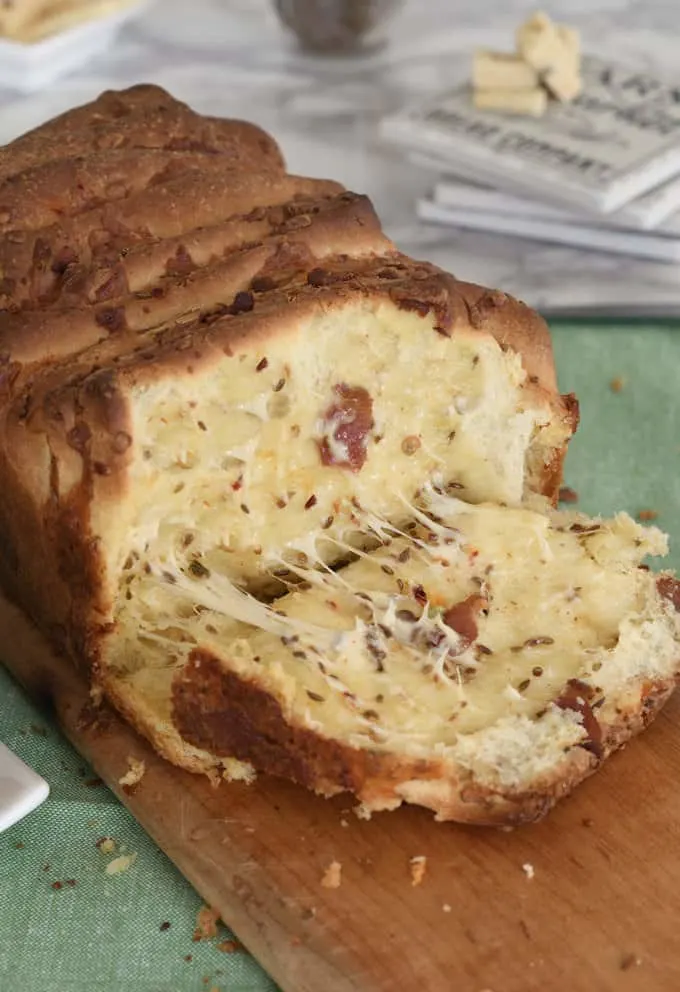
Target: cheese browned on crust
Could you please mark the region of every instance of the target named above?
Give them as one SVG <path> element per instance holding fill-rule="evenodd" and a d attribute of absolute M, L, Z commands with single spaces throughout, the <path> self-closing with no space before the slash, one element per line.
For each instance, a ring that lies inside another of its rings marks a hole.
<path fill-rule="evenodd" d="M 517 814 L 517 790 L 532 788 L 534 815 L 590 768 L 580 704 L 557 705 L 574 679 L 587 684 L 588 650 L 612 651 L 613 626 L 645 615 L 655 633 L 640 663 L 622 678 L 635 721 L 645 680 L 661 698 L 672 682 L 675 614 L 637 566 L 641 536 L 620 524 L 601 581 L 614 584 L 623 570 L 619 612 L 554 659 L 556 675 L 523 708 L 504 696 L 497 674 L 488 677 L 489 709 L 481 721 L 457 715 L 456 687 L 431 678 L 431 643 L 394 636 L 384 617 L 418 586 L 418 608 L 432 607 L 428 590 L 439 583 L 448 620 L 475 601 L 480 627 L 506 614 L 516 629 L 512 644 L 497 648 L 511 682 L 524 673 L 525 659 L 510 650 L 536 634 L 502 582 L 492 600 L 459 535 L 467 527 L 495 536 L 484 552 L 492 569 L 504 558 L 503 534 L 539 532 L 566 569 L 588 567 L 580 541 L 537 508 L 556 499 L 565 449 L 578 420 L 576 402 L 557 392 L 548 330 L 539 316 L 507 295 L 478 288 L 401 254 L 384 235 L 368 200 L 330 182 L 288 175 L 275 142 L 252 125 L 202 118 L 154 87 L 137 87 L 66 114 L 0 151 L 0 245 L 5 310 L 0 315 L 0 546 L 3 583 L 58 646 L 86 667 L 110 699 L 167 758 L 193 770 L 248 778 L 256 768 L 287 775 L 325 794 L 349 787 L 371 810 L 414 800 L 443 815 L 479 821 Z M 545 735 L 554 729 L 571 756 L 541 765 L 542 792 L 533 775 L 495 779 L 490 757 L 478 775 L 473 749 L 492 754 L 499 720 L 529 726 L 516 747 L 546 755 Z M 341 679 L 360 680 L 348 693 L 388 697 L 381 681 L 402 685 L 406 669 L 414 705 L 364 706 L 362 717 L 317 689 L 318 660 Z M 526 557 L 511 568 L 538 589 L 549 561 L 529 543 Z M 465 652 L 446 622 L 435 652 L 455 660 Z M 555 623 L 566 622 L 560 607 L 543 604 Z M 375 682 L 376 653 L 385 652 L 384 670 Z M 378 634 L 347 648 L 367 626 Z M 384 555 L 410 553 L 394 568 Z M 305 647 L 293 647 L 302 622 Z M 453 494 L 456 506 L 432 507 Z M 492 508 L 460 509 L 494 501 Z"/>

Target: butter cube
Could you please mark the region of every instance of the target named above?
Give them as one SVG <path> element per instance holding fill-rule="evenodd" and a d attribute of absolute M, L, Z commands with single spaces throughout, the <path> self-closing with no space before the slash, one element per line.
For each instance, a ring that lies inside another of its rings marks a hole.
<path fill-rule="evenodd" d="M 580 56 L 580 37 L 578 31 L 568 26 L 554 23 L 544 14 L 539 12 L 519 28 L 517 34 L 517 48 L 522 58 L 539 73 L 556 69 L 565 63 L 569 64 L 574 72 L 578 71 Z"/>
<path fill-rule="evenodd" d="M 522 58 L 539 73 L 550 69 L 563 60 L 568 51 L 554 24 L 548 28 L 540 30 L 523 30 L 518 46 Z"/>
<path fill-rule="evenodd" d="M 474 55 L 472 79 L 473 85 L 476 89 L 506 89 L 511 90 L 535 88 L 538 84 L 538 73 L 518 55 L 478 50 Z"/>
<path fill-rule="evenodd" d="M 543 115 L 547 107 L 547 94 L 544 88 L 537 86 L 532 88 L 509 90 L 511 89 L 478 89 L 473 92 L 473 102 L 476 109 L 497 111 L 505 113 L 539 117 Z"/>
<path fill-rule="evenodd" d="M 543 83 L 551 95 L 561 102 L 571 102 L 582 92 L 582 80 L 579 72 L 567 63 L 563 63 L 559 66 L 546 72 L 543 76 Z"/>
<path fill-rule="evenodd" d="M 581 54 L 581 48 L 580 35 L 577 30 L 566 25 L 559 24 L 557 27 L 558 34 L 569 54 L 577 64 L 580 60 Z"/>
<path fill-rule="evenodd" d="M 542 11 L 536 11 L 525 23 L 520 29 L 520 31 L 525 28 L 530 30 L 541 31 L 552 27 L 553 23 L 549 15 Z"/>

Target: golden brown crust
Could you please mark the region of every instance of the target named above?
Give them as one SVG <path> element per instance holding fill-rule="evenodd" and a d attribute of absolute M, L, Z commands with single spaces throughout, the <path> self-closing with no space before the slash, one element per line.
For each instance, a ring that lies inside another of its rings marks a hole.
<path fill-rule="evenodd" d="M 30 231 L 59 222 L 66 216 L 74 216 L 109 202 L 115 202 L 164 182 L 171 178 L 198 171 L 205 173 L 225 170 L 223 156 L 196 152 L 171 151 L 152 149 L 124 149 L 101 152 L 40 164 L 5 178 L 0 184 L 0 233 Z"/>
<path fill-rule="evenodd" d="M 210 652 L 197 649 L 173 683 L 173 718 L 182 737 L 201 750 L 219 756 L 232 756 L 251 763 L 257 771 L 287 778 L 326 797 L 342 791 L 352 792 L 369 809 L 390 809 L 407 800 L 432 809 L 439 820 L 453 820 L 477 825 L 520 824 L 540 819 L 562 798 L 600 767 L 603 761 L 651 722 L 675 688 L 675 679 L 640 685 L 639 703 L 618 709 L 610 723 L 600 722 L 602 738 L 597 756 L 583 746 L 572 747 L 549 775 L 518 790 L 494 788 L 476 782 L 468 769 L 440 760 L 423 760 L 397 754 L 356 748 L 287 721 L 277 700 L 258 685 L 225 668 Z"/>
<path fill-rule="evenodd" d="M 72 264 L 90 266 L 95 259 L 125 252 L 132 246 L 180 236 L 196 227 L 208 226 L 218 218 L 225 219 L 244 215 L 255 209 L 287 202 L 297 196 L 322 196 L 340 192 L 342 187 L 334 183 L 285 175 L 249 173 L 225 169 L 205 177 L 202 172 L 195 170 L 119 200 L 87 210 L 57 224 L 34 230 L 9 232 L 0 241 L 0 268 L 3 273 L 0 300 L 7 307 L 48 304 L 58 296 L 60 281 Z"/>
<path fill-rule="evenodd" d="M 545 389 L 556 389 L 557 385 L 552 344 L 548 327 L 538 313 L 520 301 L 499 290 L 486 290 L 473 284 L 459 283 L 468 307 L 470 325 L 477 330 L 491 333 L 504 349 L 511 349 L 522 355 L 524 366 L 530 379 L 537 379 Z"/>
<path fill-rule="evenodd" d="M 28 363 L 63 358 L 106 340 L 114 334 L 121 353 L 133 347 L 138 338 L 125 337 L 173 323 L 178 314 L 193 313 L 198 318 L 214 311 L 218 304 L 230 304 L 239 292 L 250 290 L 252 283 L 265 285 L 264 280 L 284 282 L 286 273 L 313 266 L 330 253 L 354 251 L 355 257 L 390 248 L 367 199 L 347 193 L 329 199 L 300 201 L 286 209 L 275 206 L 257 214 L 257 219 L 229 222 L 219 229 L 202 229 L 191 239 L 175 239 L 169 248 L 166 241 L 139 248 L 131 261 L 129 255 L 112 264 L 95 269 L 84 279 L 71 270 L 60 300 L 51 306 L 0 314 L 0 353 L 8 355 L 10 361 Z M 146 286 L 131 293 L 128 283 L 131 279 Z M 238 244 L 234 244 L 233 226 L 240 236 Z M 250 237 L 242 238 L 245 227 Z M 220 256 L 211 253 L 222 248 Z"/>
<path fill-rule="evenodd" d="M 120 92 L 107 91 L 92 103 L 73 109 L 25 134 L 0 150 L 0 179 L 17 175 L 36 166 L 95 153 L 128 149 L 153 149 L 223 155 L 228 159 L 252 167 L 254 158 L 259 172 L 269 169 L 282 172 L 284 168 L 283 157 L 275 141 L 258 127 L 247 122 L 214 119 L 201 116 L 160 88 L 141 84 Z"/>
<path fill-rule="evenodd" d="M 156 751 L 165 759 L 193 773 L 211 776 L 221 768 L 222 760 L 217 756 L 195 747 L 183 740 L 170 721 L 165 722 L 160 719 L 158 712 L 136 693 L 134 687 L 103 672 L 99 683 L 107 699 L 135 729 L 138 733 L 150 741 Z"/>

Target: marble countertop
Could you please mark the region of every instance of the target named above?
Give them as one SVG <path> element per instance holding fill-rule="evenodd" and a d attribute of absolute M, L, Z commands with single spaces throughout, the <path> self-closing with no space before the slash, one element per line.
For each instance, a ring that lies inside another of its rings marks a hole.
<path fill-rule="evenodd" d="M 323 58 L 302 55 L 280 25 L 268 0 L 156 0 L 120 37 L 115 47 L 75 75 L 61 80 L 45 92 L 24 96 L 0 89 L 0 141 L 7 140 L 72 105 L 88 101 L 104 88 L 117 88 L 141 81 L 157 82 L 204 113 L 251 118 L 273 132 L 284 149 L 291 171 L 331 177 L 373 197 L 387 230 L 401 248 L 442 265 L 462 277 L 499 286 L 552 313 L 675 315 L 680 312 L 680 286 L 674 265 L 630 259 L 424 225 L 415 220 L 414 201 L 433 178 L 379 143 L 376 125 L 382 114 L 422 95 L 446 89 L 468 75 L 471 51 L 478 45 L 510 48 L 514 27 L 535 8 L 535 0 L 408 0 L 389 28 L 389 43 L 371 56 Z M 680 8 L 674 0 L 554 0 L 548 5 L 551 15 L 581 28 L 585 48 L 606 54 L 625 64 L 677 76 L 677 39 L 680 28 Z"/>

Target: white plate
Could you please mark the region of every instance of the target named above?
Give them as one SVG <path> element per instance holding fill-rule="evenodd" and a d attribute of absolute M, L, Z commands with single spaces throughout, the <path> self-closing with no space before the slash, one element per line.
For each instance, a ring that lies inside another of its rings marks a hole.
<path fill-rule="evenodd" d="M 46 781 L 31 769 L 12 752 L 0 742 L 0 833 L 7 829 L 38 807 L 49 796 L 49 787 Z"/>
<path fill-rule="evenodd" d="M 0 37 L 0 86 L 27 92 L 31 92 L 41 89 L 58 78 L 82 66 L 109 46 L 126 23 L 139 16 L 149 5 L 150 0 L 140 0 L 131 5 L 105 16 L 97 17 L 32 44 L 23 44 Z"/>

